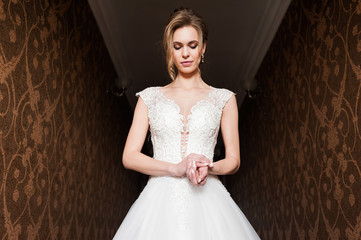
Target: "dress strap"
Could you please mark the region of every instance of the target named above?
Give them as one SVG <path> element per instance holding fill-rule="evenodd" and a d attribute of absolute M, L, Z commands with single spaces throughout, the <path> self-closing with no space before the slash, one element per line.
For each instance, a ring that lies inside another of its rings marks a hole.
<path fill-rule="evenodd" d="M 156 98 L 157 98 L 158 90 L 157 92 L 157 87 L 149 87 L 135 94 L 135 96 L 140 97 L 148 108 L 152 106 L 153 105 Z"/>
<path fill-rule="evenodd" d="M 227 89 L 217 89 L 216 95 L 217 97 L 217 104 L 222 110 L 226 104 L 233 95 L 235 95 L 235 93 Z"/>

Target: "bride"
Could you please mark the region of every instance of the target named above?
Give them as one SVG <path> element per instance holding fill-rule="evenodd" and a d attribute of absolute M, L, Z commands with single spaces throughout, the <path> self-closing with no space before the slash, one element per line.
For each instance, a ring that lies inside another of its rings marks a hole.
<path fill-rule="evenodd" d="M 163 43 L 165 48 L 168 71 L 173 82 L 163 87 L 150 87 L 136 94 L 139 98 L 135 110 L 133 120 L 125 146 L 123 156 L 123 164 L 127 168 L 150 176 L 146 186 L 131 208 L 113 239 L 130 240 L 140 239 L 169 240 L 190 240 L 194 239 L 205 240 L 260 239 L 244 215 L 235 203 L 216 175 L 234 174 L 240 166 L 240 157 L 238 127 L 238 113 L 236 100 L 234 94 L 230 90 L 214 88 L 208 85 L 202 79 L 199 66 L 204 60 L 207 38 L 207 28 L 202 18 L 192 10 L 182 8 L 174 11 L 168 24 L 165 29 Z M 221 128 L 225 149 L 225 158 L 213 163 L 213 155 L 219 128 Z M 141 153 L 148 129 L 150 129 L 154 152 L 153 158 Z"/>

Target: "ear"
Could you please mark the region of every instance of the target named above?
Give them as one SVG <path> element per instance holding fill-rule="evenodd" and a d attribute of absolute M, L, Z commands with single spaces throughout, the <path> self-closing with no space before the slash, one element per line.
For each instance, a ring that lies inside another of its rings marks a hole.
<path fill-rule="evenodd" d="M 206 46 L 207 42 L 205 40 L 203 44 L 202 54 L 204 54 L 206 49 Z"/>

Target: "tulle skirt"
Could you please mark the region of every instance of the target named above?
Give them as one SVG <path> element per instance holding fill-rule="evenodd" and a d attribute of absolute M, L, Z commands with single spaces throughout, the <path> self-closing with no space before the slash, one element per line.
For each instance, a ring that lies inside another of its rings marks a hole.
<path fill-rule="evenodd" d="M 113 239 L 119 240 L 221 240 L 260 239 L 253 228 L 239 208 L 230 196 L 227 190 L 216 176 L 209 176 L 207 183 L 203 186 L 193 186 L 187 178 L 163 177 L 150 177 L 147 184 L 137 200 L 135 201 Z"/>

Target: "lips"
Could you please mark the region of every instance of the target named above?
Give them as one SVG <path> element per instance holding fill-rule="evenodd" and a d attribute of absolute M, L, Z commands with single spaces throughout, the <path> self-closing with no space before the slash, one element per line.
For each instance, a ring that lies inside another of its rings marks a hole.
<path fill-rule="evenodd" d="M 191 65 L 193 61 L 184 61 L 180 63 L 183 65 L 181 66 L 186 66 L 184 67 L 189 66 Z"/>

